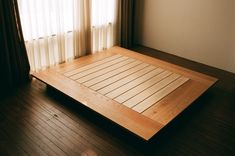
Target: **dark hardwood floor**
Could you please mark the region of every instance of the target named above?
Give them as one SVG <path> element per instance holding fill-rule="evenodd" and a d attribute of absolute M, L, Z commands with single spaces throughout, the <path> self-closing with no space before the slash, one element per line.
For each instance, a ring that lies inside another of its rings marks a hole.
<path fill-rule="evenodd" d="M 144 155 L 148 156 L 155 155 L 219 155 L 223 156 L 230 155 L 235 155 L 235 74 L 224 71 L 184 59 L 141 46 L 135 46 L 133 50 L 176 64 L 219 78 L 218 83 L 211 88 L 157 135 L 149 142 L 145 142 L 137 137 L 98 115 L 52 88 L 48 87 L 43 83 L 35 79 L 31 82 L 22 86 L 8 96 L 0 100 L 0 155 L 76 155 L 93 156 L 97 155 L 101 156 L 106 155 L 116 156 L 126 155 L 131 156 Z"/>

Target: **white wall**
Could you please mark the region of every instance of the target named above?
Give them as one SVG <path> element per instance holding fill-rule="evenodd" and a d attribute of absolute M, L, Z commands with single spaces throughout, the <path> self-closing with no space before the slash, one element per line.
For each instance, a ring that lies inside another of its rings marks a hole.
<path fill-rule="evenodd" d="M 137 0 L 138 4 L 137 3 L 136 30 L 136 42 L 145 46 L 160 50 L 166 52 L 186 58 L 235 73 L 235 0 Z"/>

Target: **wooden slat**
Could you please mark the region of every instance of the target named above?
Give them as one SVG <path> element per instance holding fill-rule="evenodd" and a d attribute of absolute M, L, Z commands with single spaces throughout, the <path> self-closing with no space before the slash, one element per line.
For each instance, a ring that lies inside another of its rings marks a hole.
<path fill-rule="evenodd" d="M 95 67 L 84 71 L 71 76 L 70 78 L 74 80 L 78 79 L 92 73 L 108 67 L 113 65 L 119 63 L 128 59 L 128 57 L 120 57 L 118 58 L 113 60 L 109 62 L 107 62 Z"/>
<path fill-rule="evenodd" d="M 99 83 L 95 85 L 91 86 L 92 89 L 98 91 L 96 90 L 102 89 L 99 92 L 104 95 L 110 91 L 107 89 L 115 89 L 114 85 L 116 81 L 118 83 L 116 84 L 121 84 L 118 82 L 117 81 L 122 80 L 126 82 L 125 79 L 126 77 L 127 81 L 129 79 L 131 81 L 129 78 L 131 77 L 138 78 L 138 77 L 143 75 L 149 72 L 154 69 L 156 69 L 157 68 L 153 66 L 149 66 L 142 68 L 142 65 L 139 65 L 137 66 L 119 74 L 110 78 Z M 135 77 L 133 76 L 134 74 L 135 76 Z"/>
<path fill-rule="evenodd" d="M 186 68 L 176 65 L 169 63 L 165 61 L 148 56 L 139 53 L 133 52 L 135 51 L 130 50 L 120 47 L 117 46 L 112 48 L 109 51 L 113 53 L 120 54 L 129 57 L 139 60 L 141 60 L 152 65 L 154 65 L 173 72 L 189 78 L 193 80 L 198 81 L 205 84 L 210 86 L 215 83 L 218 79 L 215 78 L 208 75 L 203 74 Z"/>
<path fill-rule="evenodd" d="M 114 65 L 103 69 L 88 75 L 76 80 L 77 82 L 82 83 L 86 82 L 99 76 L 101 76 L 105 74 L 120 68 L 123 66 L 127 65 L 126 68 L 127 69 L 131 67 L 133 67 L 142 63 L 139 61 L 135 61 L 132 59 L 127 59 L 127 60 L 120 62 Z"/>
<path fill-rule="evenodd" d="M 127 87 L 126 90 L 128 89 L 128 91 L 124 93 L 113 100 L 119 101 L 117 102 L 122 103 L 124 102 L 141 92 L 155 84 L 160 81 L 167 77 L 172 73 L 168 71 L 165 71 L 161 73 L 160 74 L 155 76 L 150 79 L 145 79 L 145 77 L 142 79 L 141 84 L 139 84 L 137 83 L 136 87 L 132 88 Z M 125 88 L 125 86 L 122 87 Z"/>
<path fill-rule="evenodd" d="M 68 77 L 76 74 L 83 71 L 90 69 L 105 63 L 116 59 L 122 56 L 120 55 L 116 54 L 118 55 L 112 55 L 114 56 L 107 57 L 104 59 L 98 61 L 94 63 L 92 63 L 88 65 L 72 70 L 68 72 L 64 73 L 64 75 Z"/>
<path fill-rule="evenodd" d="M 116 55 L 118 55 L 117 54 L 107 51 L 103 51 L 102 53 L 98 53 L 82 56 L 76 59 L 60 64 L 49 69 L 46 70 L 52 70 L 60 73 L 64 75 L 66 73 L 88 65 L 95 62 L 100 61 L 108 57 L 110 57 Z"/>
<path fill-rule="evenodd" d="M 102 81 L 109 78 L 128 70 L 134 68 L 132 67 L 136 67 L 134 69 L 138 70 L 141 69 L 146 68 L 144 67 L 149 66 L 148 64 L 144 63 L 143 63 L 136 65 L 138 63 L 134 62 L 129 64 L 128 64 L 114 70 L 112 70 L 109 72 L 105 74 L 90 80 L 84 83 L 85 86 L 89 87 Z"/>
<path fill-rule="evenodd" d="M 140 71 L 132 74 L 128 76 L 113 83 L 97 91 L 100 93 L 104 95 L 124 85 L 139 78 L 140 77 L 146 74 L 147 75 L 155 74 L 155 71 L 156 67 L 150 66 L 150 67 Z"/>
<path fill-rule="evenodd" d="M 201 84 L 201 83 L 197 81 L 189 80 L 183 85 L 178 88 L 173 92 L 164 98 L 142 113 L 143 114 L 148 117 L 163 124 L 163 125 L 167 125 L 170 121 L 174 119 L 176 115 L 177 115 L 183 110 L 189 106 L 189 105 L 196 99 L 192 98 L 200 94 L 203 89 L 205 91 L 206 89 L 205 84 Z"/>
<path fill-rule="evenodd" d="M 139 93 L 133 97 L 130 98 L 130 99 L 123 103 L 124 105 L 128 107 L 132 107 L 136 105 L 153 94 L 159 90 L 166 86 L 181 76 L 177 74 L 173 74 L 168 77 L 157 83 L 145 90 L 141 92 L 137 92 Z"/>
<path fill-rule="evenodd" d="M 163 69 L 159 68 L 158 68 L 154 70 L 149 73 L 147 73 L 147 74 L 140 77 L 116 89 L 105 95 L 108 97 L 112 99 L 113 99 L 124 93 L 129 90 L 142 83 L 145 81 L 146 81 L 156 75 L 157 75 L 163 71 Z"/>
<path fill-rule="evenodd" d="M 116 102 L 111 100 L 103 95 L 97 94 L 97 92 L 93 91 L 82 85 L 56 72 L 50 71 L 43 71 L 45 72 L 35 73 L 33 75 L 42 81 L 45 81 L 53 87 L 59 90 L 63 93 L 78 101 L 87 107 L 95 111 L 105 117 L 118 124 L 124 128 L 130 131 L 144 139 L 148 140 L 157 132 L 162 128 L 162 125 L 144 116 L 142 116 L 138 113 L 124 106 L 123 106 Z"/>
<path fill-rule="evenodd" d="M 82 104 L 137 135 L 146 140 L 148 140 L 160 130 L 165 124 L 169 122 L 194 100 L 213 84 L 217 81 L 215 78 L 202 74 L 146 56 L 121 48 L 115 47 L 108 50 L 103 53 L 87 56 L 80 58 L 73 64 L 67 64 L 42 72 L 33 74 L 34 76 L 67 95 L 78 101 Z M 176 91 L 179 94 L 179 90 L 185 94 L 180 95 L 181 99 L 187 96 L 190 96 L 189 100 L 184 100 L 176 107 L 176 102 L 173 96 Z M 90 66 L 89 65 L 98 61 L 102 61 L 111 56 L 115 56 L 120 54 L 121 56 L 109 61 Z M 172 74 L 156 81 L 152 78 L 167 73 Z M 170 97 L 172 101 L 167 107 L 163 107 L 163 102 L 166 98 L 170 102 Z M 182 86 L 190 87 L 190 93 L 181 90 Z M 156 112 L 160 111 L 162 115 L 166 114 L 166 117 L 157 116 Z M 194 84 L 198 91 L 194 94 L 192 89 Z M 172 110 L 171 116 L 167 111 Z M 193 83 L 189 86 L 188 80 Z M 67 77 L 63 74 L 67 72 Z M 137 62 L 139 62 L 136 65 L 132 65 Z M 145 67 L 141 67 L 142 63 Z M 115 101 L 119 98 L 119 102 Z M 82 69 L 75 69 L 77 68 L 84 68 Z M 114 95 L 115 92 L 119 94 Z"/>
<path fill-rule="evenodd" d="M 133 107 L 133 111 L 134 110 L 138 112 L 141 113 L 153 105 L 176 89 L 190 79 L 184 77 L 180 77 L 180 78 L 176 80 L 172 83 L 171 83 L 167 86 L 154 94 L 146 99 L 140 103 Z"/>

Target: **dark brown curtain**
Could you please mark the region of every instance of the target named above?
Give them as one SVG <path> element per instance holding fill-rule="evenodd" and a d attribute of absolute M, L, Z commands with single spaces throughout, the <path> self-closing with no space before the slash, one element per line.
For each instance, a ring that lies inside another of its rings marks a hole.
<path fill-rule="evenodd" d="M 5 91 L 10 90 L 21 84 L 26 81 L 29 80 L 29 70 L 30 68 L 23 37 L 20 20 L 19 16 L 19 12 L 17 2 L 17 0 L 0 0 L 0 87 L 1 85 L 0 90 L 1 92 Z"/>
<path fill-rule="evenodd" d="M 121 46 L 127 48 L 131 48 L 133 46 L 133 42 L 134 24 L 134 16 L 135 0 L 121 0 Z"/>

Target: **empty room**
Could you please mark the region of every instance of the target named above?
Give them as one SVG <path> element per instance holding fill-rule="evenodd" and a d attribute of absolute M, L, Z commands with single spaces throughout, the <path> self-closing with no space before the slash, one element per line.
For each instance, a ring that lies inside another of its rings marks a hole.
<path fill-rule="evenodd" d="M 0 155 L 40 155 L 105 156 L 103 155 L 118 156 L 185 155 L 213 155 L 226 156 L 235 155 L 235 8 L 235 0 L 180 0 L 176 1 L 164 0 L 0 0 L 0 72 Z"/>

